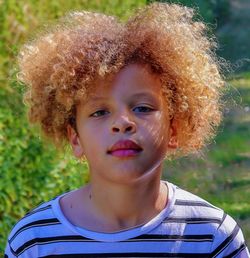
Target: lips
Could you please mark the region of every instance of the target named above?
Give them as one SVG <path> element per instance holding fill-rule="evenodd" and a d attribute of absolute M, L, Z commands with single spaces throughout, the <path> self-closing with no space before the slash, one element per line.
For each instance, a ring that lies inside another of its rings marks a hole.
<path fill-rule="evenodd" d="M 124 151 L 128 150 L 128 151 L 130 150 L 138 152 L 142 150 L 142 149 L 139 145 L 134 142 L 130 140 L 121 140 L 117 142 L 111 147 L 112 148 L 108 150 L 108 153 L 111 154 L 118 151 Z"/>

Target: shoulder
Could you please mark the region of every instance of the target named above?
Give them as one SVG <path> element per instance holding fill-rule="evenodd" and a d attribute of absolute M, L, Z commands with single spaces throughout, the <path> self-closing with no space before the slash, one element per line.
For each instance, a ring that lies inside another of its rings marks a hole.
<path fill-rule="evenodd" d="M 223 219 L 224 213 L 224 211 L 209 202 L 198 196 L 180 188 L 174 185 L 175 191 L 174 211 L 177 216 L 183 216 L 192 218 L 203 219 L 203 221 L 207 220 L 211 222 L 215 222 L 219 225 Z"/>
<path fill-rule="evenodd" d="M 30 229 L 31 228 L 36 226 L 40 224 L 51 223 L 49 222 L 55 221 L 55 217 L 52 211 L 52 204 L 54 200 L 51 200 L 40 205 L 26 214 L 22 219 L 18 221 L 16 225 L 13 228 L 9 236 L 9 240 L 13 240 L 15 238 L 20 234 Z"/>
<path fill-rule="evenodd" d="M 214 239 L 213 244 L 211 250 L 213 257 L 239 257 L 250 257 L 247 247 L 245 243 L 244 237 L 240 228 L 236 221 L 230 216 L 229 215 L 224 213 L 223 219 L 217 228 L 215 233 L 214 235 Z"/>
<path fill-rule="evenodd" d="M 28 246 L 32 245 L 35 239 L 39 238 L 41 234 L 45 231 L 51 230 L 58 225 L 61 224 L 57 217 L 55 215 L 53 211 L 52 206 L 56 198 L 52 200 L 44 203 L 40 205 L 26 214 L 22 219 L 18 221 L 11 231 L 9 235 L 7 244 L 6 248 L 6 252 L 10 252 L 13 257 L 18 256 L 24 252 Z"/>
<path fill-rule="evenodd" d="M 196 195 L 182 189 L 174 185 L 175 191 L 175 198 L 174 207 L 173 211 L 171 215 L 177 218 L 182 218 L 187 224 L 186 228 L 186 232 L 189 232 L 191 234 L 201 234 L 201 232 L 211 235 L 211 251 L 212 257 L 238 257 L 237 255 L 241 254 L 246 255 L 243 257 L 250 257 L 246 246 L 242 232 L 236 221 L 232 217 L 227 214 L 221 209 L 217 207 L 205 200 Z"/>

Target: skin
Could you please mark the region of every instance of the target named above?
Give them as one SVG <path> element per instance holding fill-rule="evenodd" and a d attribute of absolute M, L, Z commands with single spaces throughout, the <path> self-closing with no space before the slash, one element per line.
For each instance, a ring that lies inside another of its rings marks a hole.
<path fill-rule="evenodd" d="M 158 214 L 166 205 L 167 201 L 168 189 L 160 180 L 163 167 L 163 160 L 168 152 L 177 147 L 176 136 L 176 131 L 169 118 L 167 104 L 161 93 L 161 83 L 157 75 L 152 73 L 147 66 L 139 64 L 130 64 L 121 70 L 107 86 L 103 81 L 98 82 L 97 89 L 93 91 L 87 103 L 77 106 L 76 119 L 77 133 L 72 127 L 68 125 L 68 137 L 74 154 L 78 159 L 85 155 L 89 165 L 90 178 L 90 184 L 64 196 L 60 201 L 61 206 L 64 214 L 74 225 L 95 231 L 104 232 L 114 232 L 134 227 L 147 222 Z M 134 157 L 116 157 L 106 153 L 116 141 L 126 139 L 132 140 L 144 149 Z M 145 93 L 147 96 L 134 96 L 138 93 Z M 105 99 L 97 100 L 98 96 Z"/>

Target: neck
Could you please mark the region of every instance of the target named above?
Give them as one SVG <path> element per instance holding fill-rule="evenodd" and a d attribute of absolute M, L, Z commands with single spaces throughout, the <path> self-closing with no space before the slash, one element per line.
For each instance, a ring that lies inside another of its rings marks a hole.
<path fill-rule="evenodd" d="M 154 173 L 154 177 L 145 179 L 132 184 L 126 185 L 109 182 L 98 182 L 95 178 L 88 188 L 88 193 L 93 213 L 95 215 L 99 225 L 107 225 L 108 231 L 115 231 L 136 226 L 145 223 L 158 214 L 165 207 L 167 200 L 167 187 L 160 181 L 161 173 L 161 168 L 159 168 L 159 173 Z"/>

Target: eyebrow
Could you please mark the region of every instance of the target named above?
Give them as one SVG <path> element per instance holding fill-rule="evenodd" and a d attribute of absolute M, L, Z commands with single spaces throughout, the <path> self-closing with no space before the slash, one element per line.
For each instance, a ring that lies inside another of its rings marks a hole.
<path fill-rule="evenodd" d="M 157 95 L 150 93 L 152 92 L 143 92 L 141 93 L 137 93 L 131 96 L 134 98 L 138 98 L 145 97 L 155 98 L 156 96 Z"/>
<path fill-rule="evenodd" d="M 87 102 L 92 101 L 99 101 L 109 99 L 105 97 L 92 96 L 90 97 L 89 97 Z"/>
<path fill-rule="evenodd" d="M 140 98 L 147 97 L 148 99 L 148 96 L 151 100 L 152 98 L 154 99 L 156 97 L 155 94 L 150 93 L 152 92 L 138 92 L 140 93 L 136 93 L 131 96 L 133 98 Z M 90 96 L 89 99 L 89 101 L 100 101 L 109 99 L 107 97 L 95 96 Z"/>

